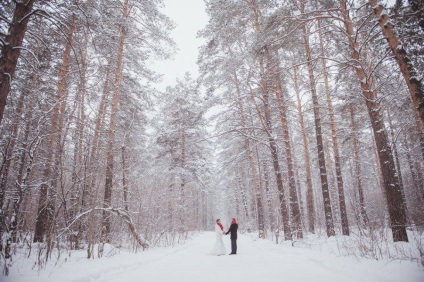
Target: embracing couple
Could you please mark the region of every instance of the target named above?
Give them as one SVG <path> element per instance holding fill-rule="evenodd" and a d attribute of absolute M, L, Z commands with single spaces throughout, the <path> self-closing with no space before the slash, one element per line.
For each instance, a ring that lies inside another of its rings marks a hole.
<path fill-rule="evenodd" d="M 215 227 L 216 239 L 215 244 L 211 252 L 212 255 L 223 255 L 226 253 L 224 243 L 222 238 L 224 234 L 227 235 L 231 233 L 230 237 L 231 241 L 231 247 L 232 251 L 231 251 L 230 255 L 232 255 L 236 254 L 237 250 L 237 242 L 236 244 L 237 237 L 237 233 L 238 225 L 235 218 L 233 218 L 230 227 L 228 231 L 224 232 L 224 228 L 222 224 L 220 219 L 218 219 L 217 218 Z"/>

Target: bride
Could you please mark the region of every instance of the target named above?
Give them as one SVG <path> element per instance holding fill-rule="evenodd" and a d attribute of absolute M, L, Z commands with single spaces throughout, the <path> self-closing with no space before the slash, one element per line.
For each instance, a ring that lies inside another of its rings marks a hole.
<path fill-rule="evenodd" d="M 216 222 L 215 229 L 216 239 L 215 244 L 211 252 L 212 255 L 217 255 L 217 256 L 226 254 L 226 252 L 223 240 L 223 226 L 220 221 L 220 219 L 217 219 Z"/>

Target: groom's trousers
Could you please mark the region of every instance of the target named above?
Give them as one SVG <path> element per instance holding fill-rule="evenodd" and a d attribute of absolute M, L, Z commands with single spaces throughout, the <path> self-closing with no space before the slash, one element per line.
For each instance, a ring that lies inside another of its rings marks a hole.
<path fill-rule="evenodd" d="M 236 254 L 237 252 L 237 240 L 231 239 L 231 247 L 232 251 L 231 252 L 232 254 Z"/>

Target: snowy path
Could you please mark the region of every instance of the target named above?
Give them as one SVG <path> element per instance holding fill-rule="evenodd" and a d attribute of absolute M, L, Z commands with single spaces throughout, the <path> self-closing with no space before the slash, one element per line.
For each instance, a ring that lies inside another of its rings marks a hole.
<path fill-rule="evenodd" d="M 207 254 L 213 245 L 215 235 L 211 232 L 205 232 L 196 236 L 186 244 L 172 248 L 155 249 L 137 254 L 121 254 L 108 258 L 87 261 L 83 259 L 76 262 L 69 262 L 57 267 L 50 273 L 44 271 L 37 277 L 34 271 L 20 273 L 14 273 L 4 281 L 18 281 L 22 282 L 49 281 L 60 282 L 64 281 L 81 282 L 131 282 L 150 281 L 154 282 L 171 281 L 197 282 L 218 281 L 262 281 L 267 282 L 280 281 L 323 281 L 327 282 L 336 281 L 368 281 L 372 282 L 385 281 L 398 281 L 407 282 L 424 281 L 424 272 L 415 264 L 407 262 L 381 262 L 344 257 L 339 257 L 305 249 L 300 249 L 282 245 L 276 245 L 268 241 L 254 241 L 248 236 L 239 236 L 238 244 L 239 252 L 236 256 L 212 256 Z M 227 250 L 229 251 L 230 241 L 228 236 L 224 239 Z"/>

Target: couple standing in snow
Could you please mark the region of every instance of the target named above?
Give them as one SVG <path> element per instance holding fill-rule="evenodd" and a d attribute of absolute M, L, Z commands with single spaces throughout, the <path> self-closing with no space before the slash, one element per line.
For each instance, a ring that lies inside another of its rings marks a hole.
<path fill-rule="evenodd" d="M 224 243 L 222 238 L 224 234 L 227 235 L 231 233 L 230 237 L 231 241 L 231 247 L 232 251 L 231 251 L 230 255 L 236 254 L 237 250 L 237 233 L 238 225 L 235 218 L 233 218 L 230 227 L 227 232 L 224 232 L 224 229 L 222 224 L 221 223 L 220 219 L 218 219 L 217 218 L 215 227 L 216 239 L 215 244 L 211 252 L 212 255 L 223 255 L 226 253 Z"/>

